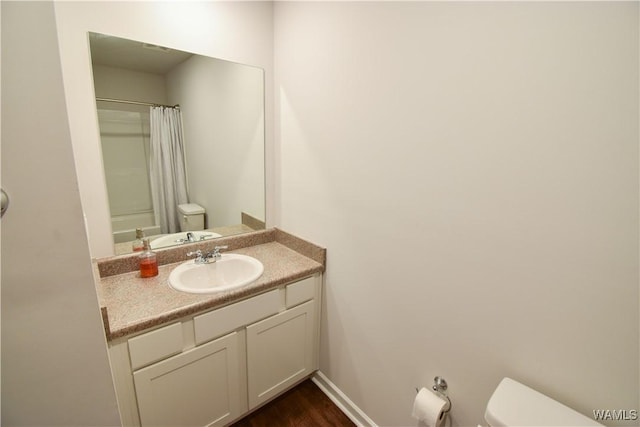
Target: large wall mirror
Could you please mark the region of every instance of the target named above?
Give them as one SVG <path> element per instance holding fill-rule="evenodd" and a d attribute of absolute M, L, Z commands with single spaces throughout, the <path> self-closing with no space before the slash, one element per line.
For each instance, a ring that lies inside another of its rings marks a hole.
<path fill-rule="evenodd" d="M 136 238 L 136 229 L 142 229 L 154 249 L 265 228 L 264 107 L 264 72 L 260 68 L 202 56 L 141 42 L 90 32 L 89 37 L 103 162 L 116 255 L 131 252 Z"/>

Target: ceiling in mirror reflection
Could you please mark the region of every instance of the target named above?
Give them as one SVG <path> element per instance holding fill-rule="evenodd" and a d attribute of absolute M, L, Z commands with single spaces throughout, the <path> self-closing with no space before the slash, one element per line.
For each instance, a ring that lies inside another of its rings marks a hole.
<path fill-rule="evenodd" d="M 163 75 L 169 72 L 178 65 L 193 56 L 193 54 L 157 45 L 94 33 L 90 33 L 91 53 L 92 63 L 130 70 Z"/>
<path fill-rule="evenodd" d="M 151 241 L 160 237 L 172 244 L 189 243 L 185 232 L 210 231 L 224 236 L 265 228 L 264 135 L 264 78 L 262 69 L 184 52 L 147 43 L 92 33 L 90 37 L 95 94 L 97 99 L 116 100 L 97 102 L 106 185 L 108 192 L 116 254 L 131 252 L 136 228 L 142 228 Z M 153 196 L 149 184 L 151 127 L 149 121 L 149 105 L 180 105 L 184 143 L 184 158 L 189 204 L 202 207 L 202 218 L 192 218 L 177 211 L 184 223 L 175 240 L 166 238 L 167 230 L 159 230 L 158 210 L 149 205 Z"/>

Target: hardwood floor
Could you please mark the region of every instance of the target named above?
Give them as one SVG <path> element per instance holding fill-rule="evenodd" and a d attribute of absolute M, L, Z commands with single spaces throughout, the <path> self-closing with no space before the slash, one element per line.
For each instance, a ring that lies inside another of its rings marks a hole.
<path fill-rule="evenodd" d="M 292 389 L 246 417 L 231 425 L 233 427 L 272 427 L 289 426 L 293 427 L 356 426 L 311 380 L 307 380 Z"/>

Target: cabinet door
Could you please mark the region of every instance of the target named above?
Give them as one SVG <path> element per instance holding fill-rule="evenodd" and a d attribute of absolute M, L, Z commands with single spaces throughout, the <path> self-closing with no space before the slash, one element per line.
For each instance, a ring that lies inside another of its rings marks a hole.
<path fill-rule="evenodd" d="M 222 425 L 240 415 L 241 411 L 239 384 L 238 337 L 236 332 L 140 370 L 133 373 L 142 426 L 205 426 Z"/>
<path fill-rule="evenodd" d="M 315 301 L 311 301 L 254 324 L 247 327 L 247 354 L 249 406 L 251 410 L 312 373 L 314 369 L 314 359 L 316 328 Z"/>

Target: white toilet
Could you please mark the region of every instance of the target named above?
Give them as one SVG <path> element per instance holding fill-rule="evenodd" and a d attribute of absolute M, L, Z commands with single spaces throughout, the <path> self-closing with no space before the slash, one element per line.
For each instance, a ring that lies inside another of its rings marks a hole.
<path fill-rule="evenodd" d="M 529 426 L 603 426 L 597 422 L 554 400 L 547 396 L 509 378 L 504 378 L 493 393 L 486 407 L 485 420 L 492 427 Z"/>
<path fill-rule="evenodd" d="M 181 215 L 180 224 L 180 228 L 182 232 L 195 231 L 204 230 L 204 219 L 205 209 L 200 205 L 193 203 L 188 203 L 186 204 L 179 204 L 178 209 Z"/>

